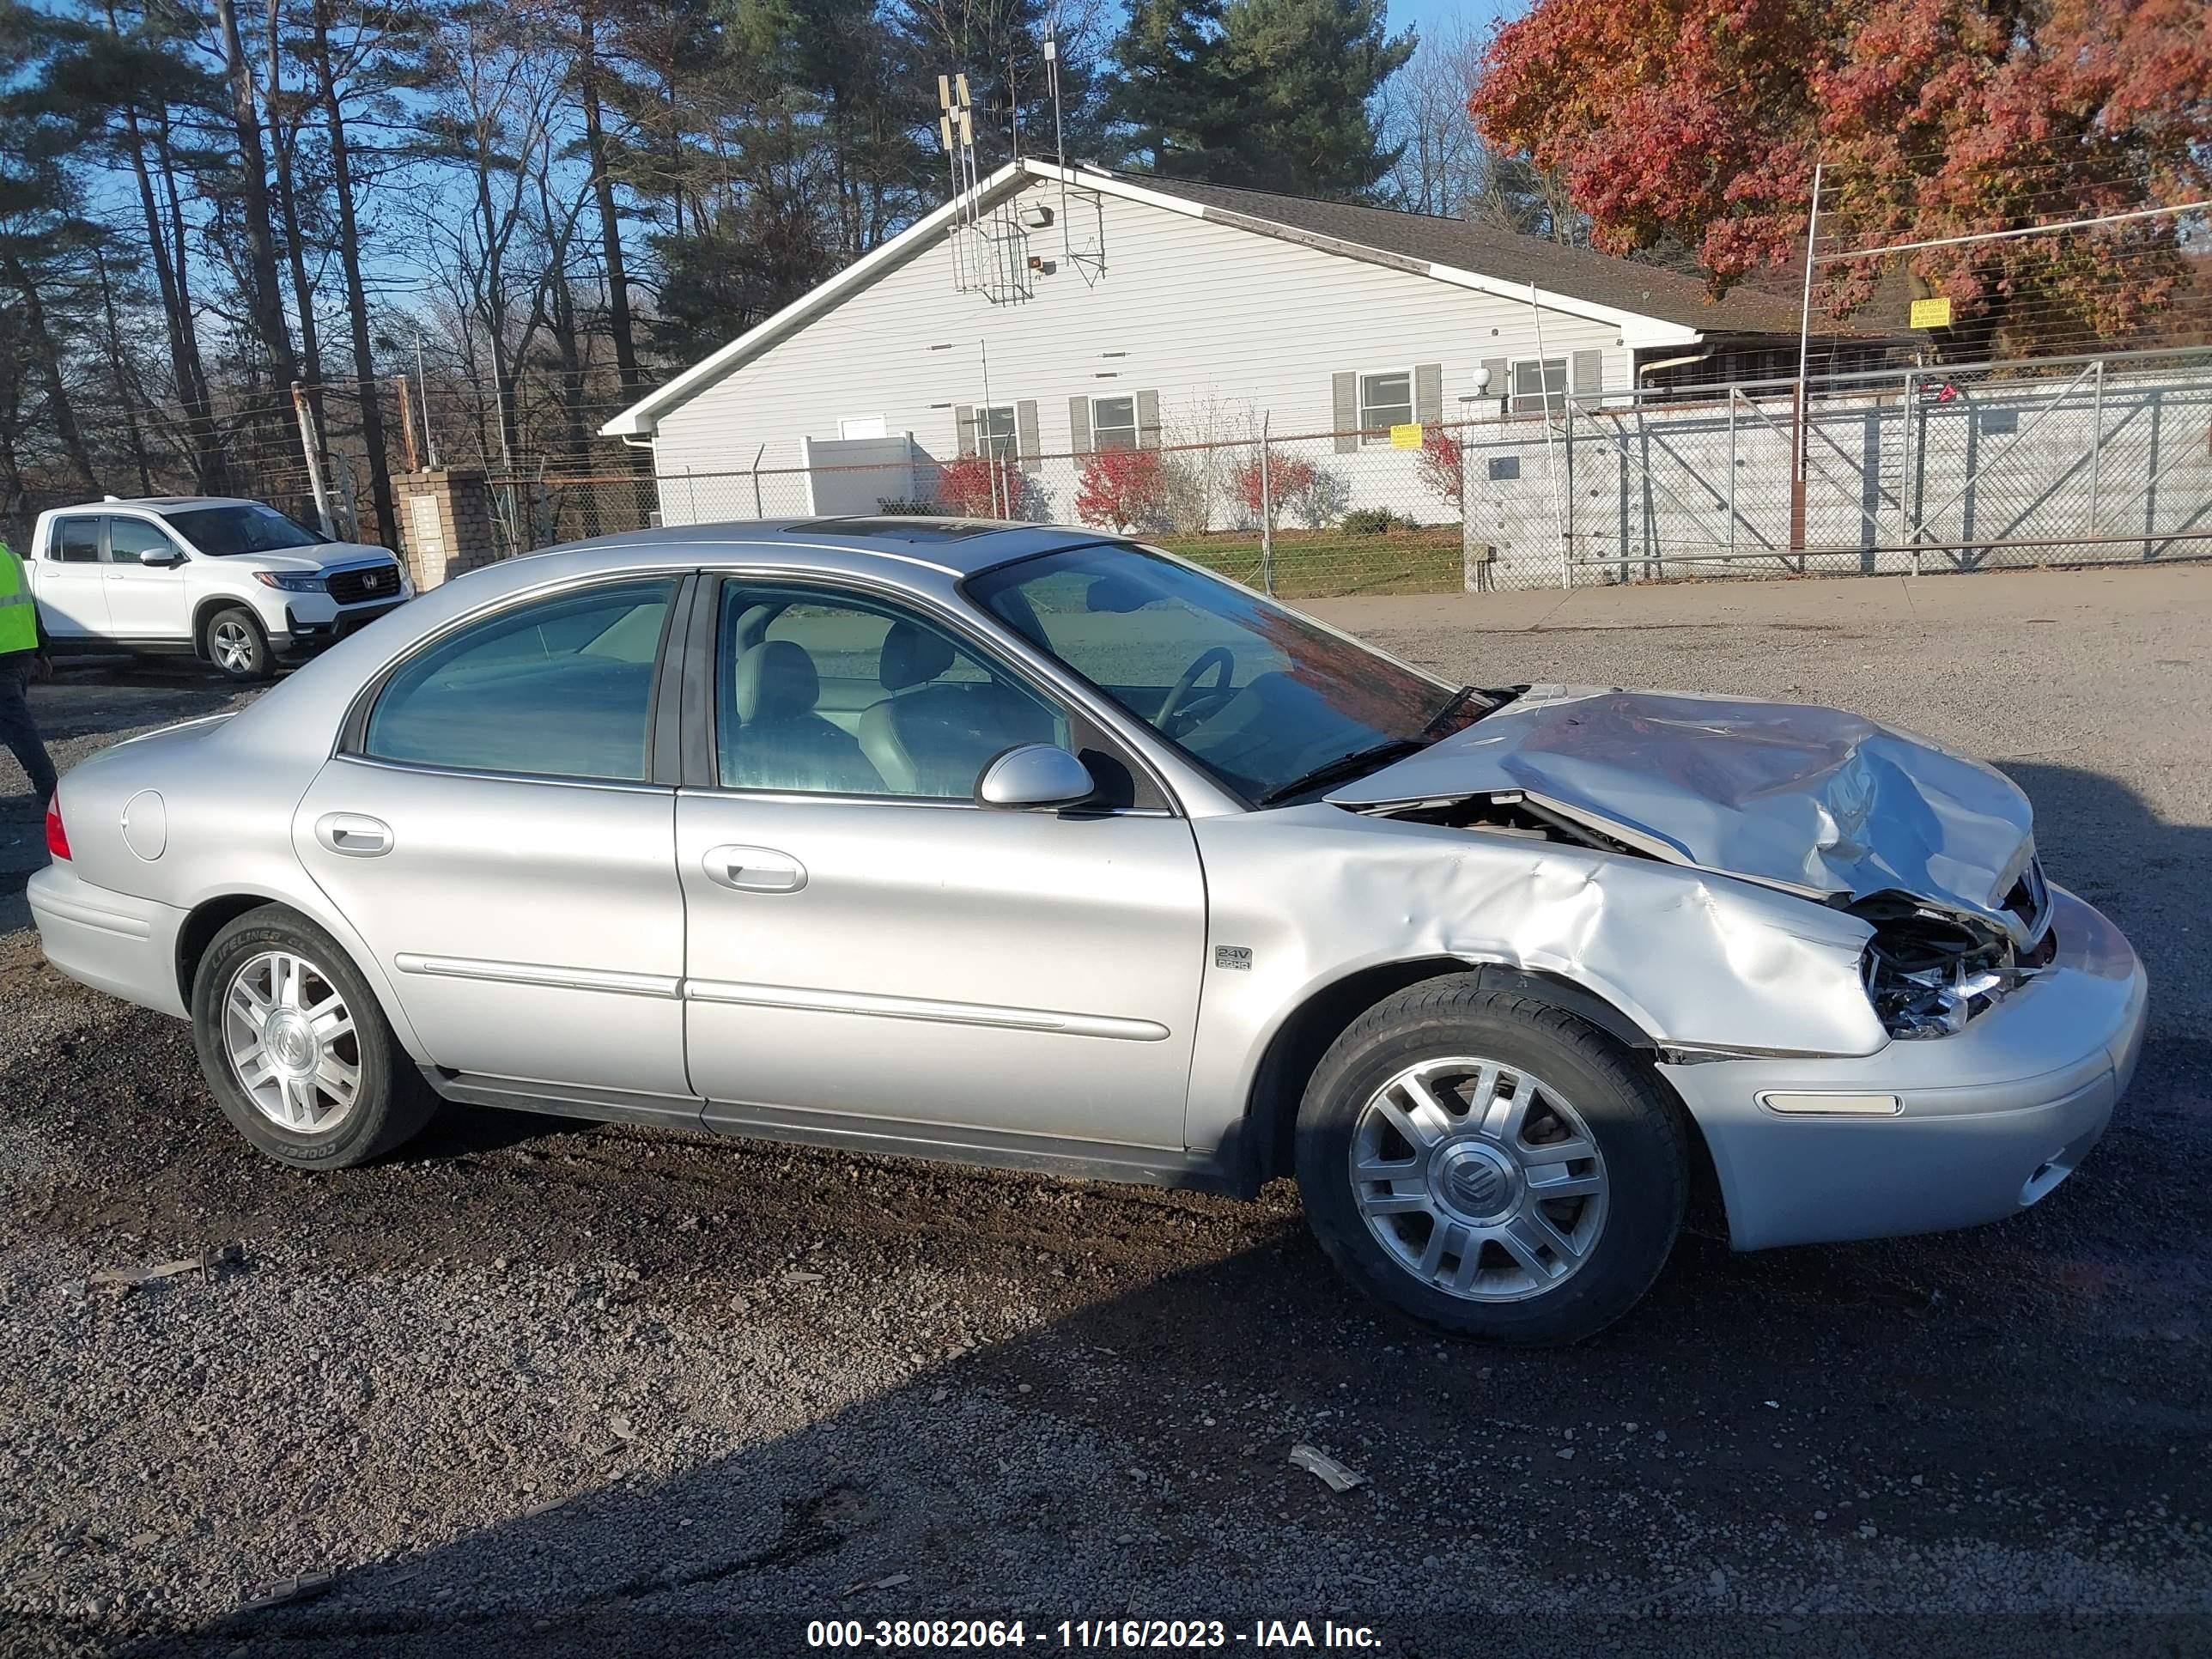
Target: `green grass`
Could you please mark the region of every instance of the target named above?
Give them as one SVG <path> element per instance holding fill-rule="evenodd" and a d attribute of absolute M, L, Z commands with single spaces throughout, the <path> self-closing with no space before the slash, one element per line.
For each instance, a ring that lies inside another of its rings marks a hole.
<path fill-rule="evenodd" d="M 1273 538 L 1274 592 L 1285 598 L 1322 598 L 1363 594 L 1459 592 L 1463 586 L 1461 532 L 1455 524 L 1370 535 L 1346 534 L 1338 530 L 1278 530 Z M 1261 586 L 1261 544 L 1257 532 L 1237 531 L 1193 536 L 1156 537 L 1157 544 L 1252 586 Z"/>

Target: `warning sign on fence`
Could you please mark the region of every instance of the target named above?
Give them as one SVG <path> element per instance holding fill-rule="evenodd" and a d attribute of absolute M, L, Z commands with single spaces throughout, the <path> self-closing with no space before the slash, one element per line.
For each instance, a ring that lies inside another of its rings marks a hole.
<path fill-rule="evenodd" d="M 1931 329 L 1949 327 L 1952 322 L 1952 302 L 1948 296 L 1913 300 L 1910 310 L 1910 326 L 1916 329 Z"/>
<path fill-rule="evenodd" d="M 1424 447 L 1424 427 L 1419 422 L 1395 424 L 1389 428 L 1389 442 L 1393 448 L 1419 450 Z"/>

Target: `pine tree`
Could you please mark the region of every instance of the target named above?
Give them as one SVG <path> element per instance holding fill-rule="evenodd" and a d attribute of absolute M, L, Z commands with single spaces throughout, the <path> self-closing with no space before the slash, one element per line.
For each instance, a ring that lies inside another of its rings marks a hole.
<path fill-rule="evenodd" d="M 1382 142 L 1370 111 L 1376 94 L 1414 52 L 1413 32 L 1389 35 L 1380 0 L 1138 0 L 1114 52 L 1124 78 L 1109 106 L 1133 147 L 1162 174 L 1329 198 L 1360 197 L 1382 179 L 1395 162 L 1398 149 Z"/>

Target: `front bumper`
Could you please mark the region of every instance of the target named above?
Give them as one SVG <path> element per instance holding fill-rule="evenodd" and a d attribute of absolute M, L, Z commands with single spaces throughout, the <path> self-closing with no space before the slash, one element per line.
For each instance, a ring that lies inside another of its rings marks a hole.
<path fill-rule="evenodd" d="M 2111 921 L 2072 894 L 2053 889 L 2057 955 L 2051 967 L 1952 1037 L 1896 1042 L 1863 1059 L 1750 1058 L 1659 1067 L 1694 1117 L 1713 1158 L 1734 1247 L 1741 1249 L 1933 1231 L 2003 1218 L 2039 1200 L 2061 1182 L 2099 1139 L 2133 1073 L 2145 1028 L 2148 981 L 2131 946 Z M 1903 1109 L 1893 1116 L 1825 1116 L 1775 1113 L 1759 1098 L 1767 1093 L 1895 1095 Z"/>
<path fill-rule="evenodd" d="M 281 655 L 299 656 L 312 654 L 343 638 L 406 602 L 406 597 L 337 608 L 325 605 L 319 608 L 329 614 L 316 617 L 303 616 L 299 604 L 289 604 L 286 608 L 287 631 L 283 636 L 272 636 L 271 645 Z"/>
<path fill-rule="evenodd" d="M 85 882 L 68 863 L 54 863 L 31 874 L 26 892 L 44 953 L 53 966 L 71 978 L 109 994 L 173 1016 L 187 1015 L 178 981 L 177 940 L 186 914 L 173 907 L 130 896 Z"/>

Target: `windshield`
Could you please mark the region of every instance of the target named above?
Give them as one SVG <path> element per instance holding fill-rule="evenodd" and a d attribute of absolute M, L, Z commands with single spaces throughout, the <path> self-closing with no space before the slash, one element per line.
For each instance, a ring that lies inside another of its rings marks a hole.
<path fill-rule="evenodd" d="M 167 514 L 167 520 L 204 553 L 217 556 L 295 550 L 325 544 L 329 538 L 302 526 L 273 508 L 258 503 L 234 503 Z"/>
<path fill-rule="evenodd" d="M 988 572 L 968 585 L 977 603 L 1160 732 L 1249 800 L 1265 803 L 1356 775 L 1476 719 L 1483 706 L 1448 685 L 1298 616 L 1232 582 L 1127 544 L 1098 544 L 1043 555 Z M 1372 753 L 1371 765 L 1339 765 Z"/>

